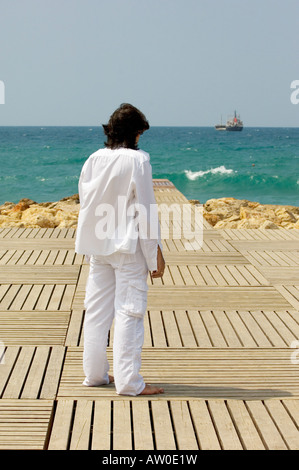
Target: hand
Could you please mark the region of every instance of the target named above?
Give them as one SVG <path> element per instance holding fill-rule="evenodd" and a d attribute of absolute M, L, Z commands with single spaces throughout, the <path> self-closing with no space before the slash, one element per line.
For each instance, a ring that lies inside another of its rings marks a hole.
<path fill-rule="evenodd" d="M 152 278 L 158 278 L 163 276 L 165 268 L 165 263 L 163 255 L 159 245 L 158 244 L 157 257 L 157 270 L 152 272 L 151 274 Z"/>

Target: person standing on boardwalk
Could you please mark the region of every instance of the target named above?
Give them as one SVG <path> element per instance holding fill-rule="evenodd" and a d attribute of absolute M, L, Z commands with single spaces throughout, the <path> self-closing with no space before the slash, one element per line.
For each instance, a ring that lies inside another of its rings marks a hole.
<path fill-rule="evenodd" d="M 75 251 L 86 256 L 90 264 L 84 303 L 85 309 L 83 366 L 85 377 L 84 386 L 98 386 L 114 381 L 117 394 L 134 396 L 164 393 L 162 388 L 145 383 L 140 373 L 142 351 L 144 336 L 144 320 L 147 304 L 147 279 L 149 270 L 153 278 L 162 277 L 165 267 L 165 262 L 163 257 L 157 206 L 153 190 L 152 173 L 149 154 L 138 149 L 138 141 L 141 134 L 149 128 L 148 122 L 142 112 L 130 104 L 123 103 L 111 116 L 107 125 L 103 125 L 104 132 L 107 137 L 105 148 L 99 149 L 87 159 L 82 168 L 79 181 L 80 209 L 76 237 Z M 108 335 L 114 319 L 113 363 L 114 377 L 108 375 L 109 367 L 106 352 Z"/>

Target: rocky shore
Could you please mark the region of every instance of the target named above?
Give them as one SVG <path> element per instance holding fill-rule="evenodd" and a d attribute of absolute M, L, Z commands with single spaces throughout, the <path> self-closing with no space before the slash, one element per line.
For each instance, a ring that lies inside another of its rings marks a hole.
<path fill-rule="evenodd" d="M 0 206 L 0 227 L 7 227 L 36 228 L 49 228 L 64 227 L 68 228 L 72 227 L 76 227 L 80 207 L 78 193 L 72 196 L 64 198 L 56 202 L 49 202 L 39 203 L 27 198 L 21 199 L 18 203 L 6 202 Z"/>
<path fill-rule="evenodd" d="M 203 215 L 208 222 L 216 229 L 233 228 L 245 229 L 250 228 L 277 229 L 281 228 L 290 229 L 299 229 L 299 206 L 261 204 L 258 202 L 237 199 L 230 197 L 223 197 L 225 198 L 211 199 L 203 203 Z M 36 228 L 40 227 L 45 228 L 53 228 L 58 227 L 63 228 L 76 228 L 80 206 L 78 193 L 68 197 L 66 197 L 56 202 L 49 202 L 39 203 L 29 199 L 21 199 L 18 203 L 6 202 L 0 206 L 0 227 L 7 227 Z M 199 204 L 198 200 L 189 200 L 193 204 Z"/>
<path fill-rule="evenodd" d="M 203 206 L 203 215 L 208 222 L 216 229 L 230 228 L 235 229 L 254 229 L 258 228 L 265 229 L 277 229 L 281 228 L 288 229 L 299 229 L 299 206 L 262 204 L 244 199 L 236 199 L 232 197 L 223 197 L 225 198 L 212 199 L 208 200 Z M 191 203 L 196 204 L 199 202 L 191 199 Z"/>

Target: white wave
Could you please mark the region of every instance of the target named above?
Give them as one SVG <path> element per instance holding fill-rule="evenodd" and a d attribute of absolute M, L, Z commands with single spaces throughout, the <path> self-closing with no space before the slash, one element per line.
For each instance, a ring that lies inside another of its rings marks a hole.
<path fill-rule="evenodd" d="M 221 173 L 222 174 L 229 174 L 234 173 L 236 172 L 232 169 L 228 169 L 224 166 L 222 164 L 222 166 L 208 170 L 204 171 L 196 171 L 194 172 L 190 170 L 184 170 L 185 173 L 188 179 L 193 180 L 199 179 L 198 178 L 210 173 L 213 174 Z"/>

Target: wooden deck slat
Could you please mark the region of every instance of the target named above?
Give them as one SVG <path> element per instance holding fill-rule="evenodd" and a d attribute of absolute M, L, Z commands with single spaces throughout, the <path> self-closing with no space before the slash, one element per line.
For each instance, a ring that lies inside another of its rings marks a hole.
<path fill-rule="evenodd" d="M 65 348 L 58 346 L 24 346 L 20 347 L 16 346 L 8 346 L 4 357 L 5 363 L 1 365 L 0 372 L 0 395 L 2 399 L 24 399 L 28 398 L 41 399 L 55 399 L 64 359 Z"/>
<path fill-rule="evenodd" d="M 299 450 L 299 430 L 280 401 L 273 403 L 270 400 L 269 402 L 265 402 L 265 406 L 272 419 L 275 423 L 281 434 L 286 444 L 288 449 L 293 450 Z"/>
<path fill-rule="evenodd" d="M 209 407 L 219 438 L 222 450 L 242 450 L 242 446 L 230 415 L 227 409 L 225 402 L 222 400 L 214 400 L 209 403 Z"/>
<path fill-rule="evenodd" d="M 275 241 L 271 240 L 263 241 L 254 240 L 246 241 L 241 240 L 235 241 L 237 240 L 231 240 L 230 243 L 235 249 L 242 252 L 243 250 L 252 251 L 269 251 L 269 250 L 273 251 L 277 251 L 282 250 L 282 246 L 284 251 L 299 251 L 299 240 L 295 240 L 279 241 L 275 240 Z"/>
<path fill-rule="evenodd" d="M 48 450 L 90 449 L 115 450 L 119 447 L 122 450 L 194 450 L 259 450 L 272 449 L 279 450 L 298 450 L 298 428 L 293 421 L 298 409 L 298 400 L 268 400 L 264 402 L 255 400 L 194 399 L 168 402 L 156 400 L 152 402 L 132 399 L 116 401 L 111 399 L 100 401 L 81 400 L 77 401 L 58 399 L 54 417 L 53 426 L 50 432 Z M 111 419 L 112 413 L 114 417 L 122 417 L 122 420 Z M 47 414 L 39 420 L 47 421 Z M 122 428 L 126 431 L 119 434 Z"/>
<path fill-rule="evenodd" d="M 238 348 L 289 347 L 292 342 L 299 338 L 299 316 L 295 310 L 263 310 L 222 310 L 218 309 L 210 310 L 196 310 L 192 309 L 184 310 L 157 310 L 151 309 L 146 313 L 144 322 L 145 328 L 144 347 L 162 347 L 166 348 L 191 347 L 202 348 L 211 347 L 215 348 L 231 347 Z M 68 346 L 78 346 L 83 345 L 84 327 L 84 312 L 82 308 L 72 312 L 65 343 Z M 114 324 L 112 324 L 109 346 L 113 347 L 113 340 Z"/>
<path fill-rule="evenodd" d="M 142 366 L 142 372 L 147 382 L 164 384 L 165 394 L 158 396 L 151 396 L 150 400 L 188 399 L 196 397 L 209 399 L 218 397 L 252 399 L 283 398 L 299 398 L 299 379 L 296 366 L 291 363 L 291 348 L 285 349 L 262 348 L 248 349 L 229 348 L 205 349 L 190 348 L 180 349 L 149 348 L 143 351 Z M 68 348 L 58 392 L 58 398 L 105 399 L 111 397 L 116 400 L 121 398 L 115 393 L 113 384 L 101 387 L 82 387 L 83 376 L 82 365 L 82 348 Z M 108 347 L 108 358 L 112 362 L 112 351 Z M 140 401 L 149 397 L 139 397 Z"/>
<path fill-rule="evenodd" d="M 188 405 L 186 401 L 174 401 L 170 403 L 170 408 L 173 422 L 174 432 L 176 437 L 177 447 L 180 450 L 198 450 L 198 445 L 197 440 L 195 435 L 192 421 L 189 410 Z"/>
<path fill-rule="evenodd" d="M 249 450 L 265 450 L 265 447 L 253 420 L 252 420 L 247 408 L 247 404 L 240 400 L 227 400 L 227 407 L 232 419 L 240 440 L 244 449 Z"/>
<path fill-rule="evenodd" d="M 134 446 L 134 450 L 154 450 L 153 433 L 151 424 L 151 420 L 149 406 L 144 406 L 144 404 L 136 400 L 132 402 L 133 424 Z"/>
<path fill-rule="evenodd" d="M 131 424 L 130 405 L 129 401 L 115 401 L 113 408 L 113 450 L 132 450 L 132 437 Z"/>
<path fill-rule="evenodd" d="M 49 310 L 70 310 L 72 304 L 72 300 L 75 293 L 75 287 L 74 283 L 65 285 L 61 284 L 56 285 L 49 283 L 51 284 L 26 284 L 6 285 L 2 285 L 2 290 L 3 294 L 0 298 L 0 310 L 19 310 L 23 311 L 30 310 L 38 310 L 42 311 Z"/>
<path fill-rule="evenodd" d="M 70 315 L 69 311 L 49 311 L 44 312 L 36 311 L 0 311 L 0 337 L 5 345 L 64 345 L 68 329 Z"/>
<path fill-rule="evenodd" d="M 48 431 L 50 425 L 53 406 L 53 400 L 47 400 L 39 401 L 37 400 L 0 400 L 0 450 L 44 450 L 46 447 Z"/>
<path fill-rule="evenodd" d="M 275 284 L 292 285 L 299 284 L 299 266 L 294 267 L 272 267 L 274 268 L 266 267 L 260 267 L 259 269 L 263 274 L 271 283 L 272 285 Z"/>
<path fill-rule="evenodd" d="M 15 267 L 8 265 L 2 267 L 0 274 L 0 284 L 6 284 L 10 283 L 17 284 L 33 284 L 31 283 L 40 284 L 46 283 L 63 284 L 74 284 L 77 280 L 79 270 L 79 266 L 35 266 L 33 270 L 32 267 L 27 265 Z"/>
<path fill-rule="evenodd" d="M 148 292 L 148 308 L 153 308 L 168 309 L 173 308 L 184 309 L 187 303 L 189 308 L 195 308 L 200 309 L 207 308 L 216 309 L 220 308 L 229 309 L 245 308 L 252 309 L 260 309 L 264 308 L 271 309 L 283 309 L 296 308 L 293 302 L 285 298 L 285 296 L 274 287 L 270 286 L 188 286 L 176 286 L 170 287 L 166 286 L 158 287 L 152 285 Z"/>
<path fill-rule="evenodd" d="M 281 285 L 275 284 L 274 286 L 279 293 L 287 300 L 292 307 L 298 310 L 299 310 L 299 284 L 294 286 L 295 285 Z"/>
<path fill-rule="evenodd" d="M 168 403 L 165 401 L 152 401 L 152 411 L 154 431 L 156 443 L 156 450 L 175 450 L 176 448 L 170 416 L 169 412 Z"/>
<path fill-rule="evenodd" d="M 250 413 L 260 432 L 267 449 L 276 450 L 287 450 L 287 447 L 279 431 L 270 416 L 266 409 L 260 401 L 253 401 L 247 403 L 248 408 Z"/>
<path fill-rule="evenodd" d="M 111 431 L 112 433 L 111 424 L 111 401 L 107 400 L 102 402 L 96 401 L 94 405 L 94 417 L 93 426 L 92 443 L 91 450 L 111 450 Z"/>

